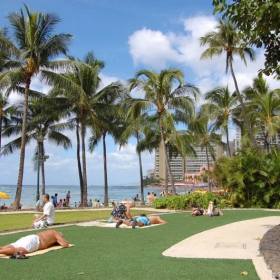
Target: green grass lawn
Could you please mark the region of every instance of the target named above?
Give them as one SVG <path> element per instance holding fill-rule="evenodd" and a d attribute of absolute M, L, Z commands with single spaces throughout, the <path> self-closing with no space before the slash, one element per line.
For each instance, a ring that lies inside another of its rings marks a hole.
<path fill-rule="evenodd" d="M 236 279 L 257 280 L 258 278 L 251 260 L 246 260 L 182 259 L 163 257 L 162 252 L 178 242 L 190 236 L 203 231 L 237 221 L 268 216 L 279 216 L 280 223 L 280 212 L 271 212 L 259 210 L 229 210 L 224 212 L 224 217 L 198 217 L 192 218 L 189 214 L 183 213 L 162 215 L 161 217 L 169 222 L 168 224 L 144 229 L 124 229 L 89 227 L 68 226 L 60 229 L 69 242 L 75 244 L 75 247 L 51 252 L 33 257 L 27 260 L 14 260 L 0 259 L 1 279 L 35 280 L 56 278 L 61 280 L 68 279 L 118 279 L 122 280 L 143 279 L 155 279 L 194 280 L 211 279 L 215 280 Z M 0 236 L 0 244 L 10 243 L 23 236 L 31 233 L 22 233 Z M 241 271 L 248 271 L 248 276 L 242 276 Z"/>
<path fill-rule="evenodd" d="M 87 221 L 101 219 L 106 219 L 110 217 L 111 210 L 101 210 L 99 211 L 73 211 L 57 212 L 56 215 L 55 222 L 59 224 L 60 223 L 67 223 Z M 18 214 L 0 214 L 0 231 L 19 229 L 30 228 L 33 220 L 34 213 L 22 213 Z M 151 212 L 143 210 L 132 210 L 132 215 L 138 215 L 142 213 L 155 213 Z"/>

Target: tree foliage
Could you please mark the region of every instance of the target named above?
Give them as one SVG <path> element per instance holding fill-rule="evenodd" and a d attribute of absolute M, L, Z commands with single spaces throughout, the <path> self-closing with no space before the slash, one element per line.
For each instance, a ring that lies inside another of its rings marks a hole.
<path fill-rule="evenodd" d="M 260 153 L 258 149 L 248 149 L 244 150 L 241 150 L 230 160 L 222 156 L 216 163 L 214 167 L 214 176 L 216 184 L 219 186 L 227 189 L 230 195 L 232 206 L 237 207 L 256 207 L 279 208 L 280 188 L 280 175 L 279 171 L 280 157 L 279 149 L 274 149 L 272 153 L 264 152 Z"/>
<path fill-rule="evenodd" d="M 215 13 L 219 12 L 223 14 L 223 18 L 227 17 L 234 23 L 236 24 L 244 40 L 250 44 L 254 45 L 258 48 L 264 47 L 265 51 L 265 67 L 263 71 L 266 74 L 276 73 L 279 77 L 280 71 L 279 65 L 280 57 L 280 48 L 279 50 L 280 38 L 279 34 L 280 28 L 280 4 L 279 0 L 268 0 L 264 1 L 256 0 L 235 0 L 231 1 L 223 0 L 213 0 L 214 12 Z"/>

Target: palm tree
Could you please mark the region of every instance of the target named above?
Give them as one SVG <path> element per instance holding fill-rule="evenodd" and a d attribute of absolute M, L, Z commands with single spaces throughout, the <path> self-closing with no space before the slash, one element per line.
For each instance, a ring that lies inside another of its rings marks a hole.
<path fill-rule="evenodd" d="M 211 60 L 213 56 L 219 56 L 225 52 L 226 54 L 226 74 L 229 68 L 234 82 L 235 88 L 240 104 L 241 104 L 242 114 L 247 130 L 249 134 L 254 147 L 257 147 L 257 143 L 254 137 L 248 117 L 246 112 L 244 103 L 243 98 L 240 92 L 233 68 L 233 56 L 238 55 L 247 66 L 246 56 L 248 56 L 250 60 L 254 60 L 255 56 L 253 49 L 246 46 L 242 40 L 235 25 L 228 20 L 224 19 L 219 21 L 219 23 L 215 28 L 217 31 L 208 32 L 205 36 L 200 38 L 200 42 L 201 46 L 209 45 L 209 48 L 204 51 L 201 56 L 201 59 L 205 59 L 210 58 Z"/>
<path fill-rule="evenodd" d="M 143 109 L 143 113 L 150 111 L 150 115 L 154 110 L 157 122 L 159 128 L 160 138 L 163 145 L 166 157 L 166 165 L 168 172 L 173 193 L 176 192 L 174 185 L 171 169 L 168 158 L 167 150 L 165 144 L 165 139 L 164 135 L 166 131 L 175 131 L 175 120 L 169 109 L 175 112 L 189 111 L 193 111 L 194 105 L 194 100 L 191 98 L 200 92 L 197 88 L 192 85 L 184 83 L 184 75 L 182 71 L 176 68 L 162 69 L 159 74 L 155 71 L 143 70 L 138 71 L 133 79 L 130 80 L 129 90 L 136 88 L 143 91 L 145 95 L 144 100 L 138 100 L 130 109 L 133 116 L 133 112 L 140 104 Z"/>
<path fill-rule="evenodd" d="M 58 69 L 59 66 L 63 65 L 63 60 L 52 64 L 51 60 L 57 56 L 62 54 L 66 54 L 72 36 L 68 34 L 53 34 L 54 29 L 60 21 L 59 17 L 53 14 L 44 14 L 30 11 L 27 5 L 25 5 L 25 13 L 21 8 L 20 13 L 13 13 L 8 15 L 8 19 L 11 25 L 13 32 L 13 41 L 9 39 L 0 33 L 0 47 L 5 53 L 9 53 L 9 57 L 14 59 L 13 67 L 0 75 L 0 87 L 11 87 L 25 84 L 23 121 L 22 126 L 22 135 L 26 135 L 29 91 L 31 82 L 35 75 L 41 74 L 41 78 L 45 78 L 48 83 L 51 77 L 59 76 L 59 74 L 53 73 L 50 76 L 47 68 Z M 20 158 L 18 179 L 15 200 L 13 204 L 14 208 L 18 208 L 20 204 L 23 177 L 26 140 L 25 136 L 21 138 Z"/>
<path fill-rule="evenodd" d="M 262 132 L 266 148 L 269 153 L 270 151 L 270 138 L 275 136 L 280 130 L 280 115 L 279 117 L 280 109 L 280 89 L 271 90 L 265 80 L 261 77 L 258 77 L 253 80 L 253 86 L 245 88 L 243 92 L 246 97 L 249 110 L 248 115 L 255 122 L 257 130 Z"/>
<path fill-rule="evenodd" d="M 140 140 L 137 145 L 137 152 L 138 154 L 144 151 L 149 151 L 150 153 L 155 150 L 161 147 L 165 148 L 165 178 L 164 177 L 165 185 L 165 192 L 168 193 L 168 167 L 166 161 L 168 161 L 169 167 L 171 170 L 170 163 L 172 158 L 176 158 L 179 154 L 184 158 L 189 154 L 196 154 L 192 146 L 193 138 L 191 134 L 187 131 L 182 131 L 172 130 L 164 132 L 164 142 L 161 141 L 161 135 L 157 120 L 157 116 L 146 116 L 142 129 L 143 136 Z M 176 194 L 176 188 L 172 188 L 172 193 Z"/>
<path fill-rule="evenodd" d="M 2 144 L 2 133 L 3 123 L 4 125 L 4 126 L 8 124 L 9 120 L 9 116 L 8 109 L 7 107 L 9 103 L 8 102 L 8 98 L 4 96 L 0 93 L 0 150 L 1 152 Z"/>
<path fill-rule="evenodd" d="M 127 144 L 130 137 L 134 137 L 136 138 L 137 146 L 139 146 L 140 139 L 143 137 L 144 128 L 147 123 L 147 116 L 146 114 L 142 114 L 142 109 L 139 105 L 139 107 L 134 109 L 134 115 L 129 114 L 129 107 L 133 105 L 134 101 L 138 101 L 135 99 L 129 96 L 127 99 L 123 104 L 123 109 L 126 113 L 125 120 L 125 128 L 121 136 L 120 143 L 120 147 L 121 147 Z M 142 161 L 141 152 L 137 151 L 139 164 L 140 185 L 141 203 L 143 206 L 144 204 L 144 185 L 143 174 Z"/>
<path fill-rule="evenodd" d="M 226 134 L 227 146 L 228 154 L 231 158 L 231 154 L 229 142 L 229 128 L 228 128 L 230 121 L 234 118 L 233 114 L 237 104 L 237 97 L 235 94 L 231 94 L 229 89 L 227 85 L 227 87 L 219 87 L 209 91 L 205 93 L 204 99 L 208 102 L 202 106 L 202 110 L 208 115 L 211 120 L 214 120 L 214 125 L 213 130 L 220 130 Z"/>
<path fill-rule="evenodd" d="M 51 91 L 51 96 L 62 96 L 68 98 L 68 102 L 72 105 L 71 109 L 74 116 L 73 120 L 76 125 L 77 144 L 81 144 L 82 154 L 82 159 L 81 163 L 82 167 L 82 176 L 81 197 L 81 202 L 82 206 L 87 206 L 87 179 L 86 156 L 86 143 L 85 139 L 86 133 L 86 121 L 89 114 L 93 122 L 97 121 L 97 118 L 92 110 L 92 102 L 98 88 L 100 80 L 98 76 L 100 69 L 104 67 L 104 62 L 97 60 L 92 52 L 88 52 L 82 61 L 78 59 L 78 63 L 74 63 L 69 71 L 63 75 L 69 82 L 67 86 L 63 87 L 59 84 Z M 78 165 L 79 167 L 79 152 L 77 149 Z M 72 57 L 69 57 L 71 62 L 76 60 Z M 78 131 L 80 128 L 80 137 L 78 137 Z"/>
<path fill-rule="evenodd" d="M 202 152 L 205 148 L 206 157 L 207 161 L 207 167 L 209 173 L 210 171 L 210 166 L 209 153 L 213 160 L 215 160 L 215 151 L 213 145 L 214 144 L 221 144 L 221 136 L 213 132 L 213 128 L 210 124 L 208 116 L 203 114 L 202 112 L 195 117 L 193 121 L 190 125 L 190 131 L 193 133 L 196 145 L 197 146 L 201 147 Z M 212 190 L 209 178 L 208 176 L 208 184 L 209 192 L 213 191 Z"/>
<path fill-rule="evenodd" d="M 107 163 L 106 140 L 106 136 L 109 135 L 118 143 L 124 127 L 124 113 L 121 109 L 122 100 L 125 96 L 124 87 L 120 83 L 116 82 L 109 85 L 104 88 L 97 93 L 93 99 L 92 107 L 93 113 L 95 116 L 95 121 L 92 120 L 91 115 L 89 115 L 89 125 L 91 129 L 91 136 L 89 140 L 89 148 L 91 153 L 98 144 L 100 140 L 102 140 L 103 150 L 104 178 L 104 205 L 108 206 L 109 199 L 108 188 Z"/>
<path fill-rule="evenodd" d="M 61 104 L 56 100 L 45 97 L 38 100 L 33 99 L 29 101 L 28 108 L 26 134 L 25 137 L 27 146 L 32 140 L 36 140 L 39 135 L 58 146 L 62 146 L 66 150 L 71 147 L 71 140 L 60 132 L 67 129 L 73 129 L 73 124 L 58 122 L 62 118 L 61 111 Z M 18 137 L 6 144 L 3 148 L 2 154 L 5 156 L 14 153 L 14 151 L 20 149 L 21 145 L 21 134 L 23 122 L 23 116 L 25 108 L 23 103 L 21 103 L 12 107 L 13 111 L 11 118 L 10 124 L 6 126 L 3 132 L 3 136 L 10 137 L 13 135 Z M 44 162 L 42 159 L 45 154 L 44 140 L 39 143 L 39 147 L 36 147 L 35 152 L 34 161 L 38 162 L 39 148 L 40 150 L 40 165 L 35 167 L 41 167 L 42 177 L 42 194 L 45 194 L 45 177 Z"/>

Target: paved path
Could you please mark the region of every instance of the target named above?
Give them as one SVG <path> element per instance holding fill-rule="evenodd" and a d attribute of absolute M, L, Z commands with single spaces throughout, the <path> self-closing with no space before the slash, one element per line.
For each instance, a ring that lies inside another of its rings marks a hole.
<path fill-rule="evenodd" d="M 69 212 L 92 211 L 99 211 L 112 210 L 112 207 L 102 207 L 98 208 L 72 208 L 60 210 L 57 207 L 55 211 L 56 213 L 63 212 Z M 132 210 L 139 210 L 156 212 L 163 213 L 172 213 L 179 212 L 181 211 L 175 210 L 161 209 L 157 209 L 150 207 L 133 207 Z M 0 215 L 3 214 L 3 215 L 10 214 L 23 214 L 38 213 L 33 208 L 31 209 L 27 209 L 16 211 L 0 211 Z"/>
<path fill-rule="evenodd" d="M 252 259 L 258 274 L 261 280 L 265 280 L 272 279 L 272 271 L 268 269 L 262 257 L 259 252 L 259 244 L 260 240 L 267 231 L 280 223 L 280 216 L 274 216 L 272 217 L 267 217 L 243 221 L 230 224 L 209 230 L 203 232 L 190 237 L 180 242 L 163 252 L 164 256 L 183 258 L 191 258 L 236 259 Z"/>

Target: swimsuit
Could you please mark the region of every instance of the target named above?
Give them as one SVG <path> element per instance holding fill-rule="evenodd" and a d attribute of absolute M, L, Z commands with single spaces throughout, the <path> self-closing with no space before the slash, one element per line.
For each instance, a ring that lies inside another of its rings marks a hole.
<path fill-rule="evenodd" d="M 12 246 L 16 248 L 23 247 L 28 253 L 33 252 L 38 250 L 40 245 L 40 238 L 36 235 L 30 235 L 23 237 L 18 240 L 14 243 L 11 243 Z"/>
<path fill-rule="evenodd" d="M 137 216 L 136 221 L 141 223 L 145 226 L 150 225 L 151 224 L 150 220 L 146 217 L 142 216 L 139 217 L 138 218 Z"/>

